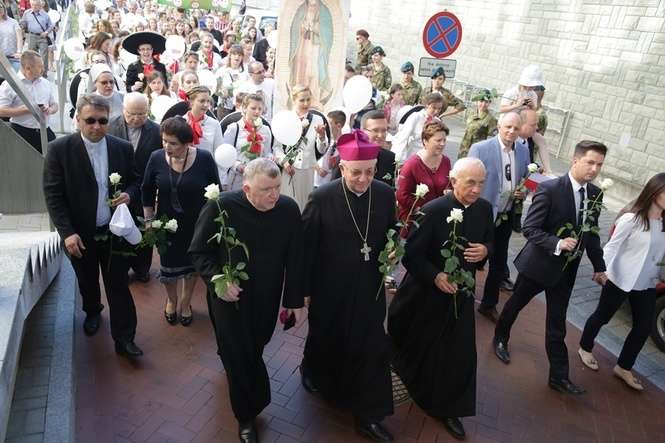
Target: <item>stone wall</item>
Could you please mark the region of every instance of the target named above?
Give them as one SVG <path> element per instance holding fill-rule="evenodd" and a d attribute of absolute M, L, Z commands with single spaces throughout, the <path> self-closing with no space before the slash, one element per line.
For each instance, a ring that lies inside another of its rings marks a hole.
<path fill-rule="evenodd" d="M 417 66 L 420 57 L 429 56 L 422 46 L 422 28 L 432 14 L 447 9 L 457 15 L 463 26 L 463 41 L 452 58 L 458 61 L 456 79 L 502 91 L 515 84 L 523 67 L 534 62 L 542 67 L 546 88 L 544 104 L 571 111 L 569 126 L 562 145 L 561 157 L 570 158 L 575 143 L 582 139 L 595 139 L 605 142 L 610 150 L 603 173 L 620 183 L 612 190 L 615 196 L 624 199 L 634 197 L 644 182 L 655 173 L 665 171 L 665 0 L 509 0 L 505 1 L 473 0 L 351 0 L 350 28 L 354 31 L 361 27 L 367 29 L 373 42 L 382 45 L 388 55 L 386 62 L 391 67 L 394 81 L 399 79 L 399 64 L 409 59 Z M 556 153 L 557 145 L 550 147 Z"/>

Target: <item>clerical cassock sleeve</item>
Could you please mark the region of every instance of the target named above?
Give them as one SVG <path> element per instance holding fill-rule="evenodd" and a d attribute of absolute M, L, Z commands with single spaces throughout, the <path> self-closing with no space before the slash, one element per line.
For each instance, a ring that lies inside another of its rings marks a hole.
<path fill-rule="evenodd" d="M 284 222 L 291 226 L 291 237 L 289 243 L 286 262 L 286 267 L 283 298 L 282 303 L 284 308 L 294 309 L 295 308 L 300 308 L 304 306 L 303 284 L 304 264 L 304 249 L 303 226 L 298 207 L 294 203 L 292 212 Z"/>
<path fill-rule="evenodd" d="M 188 252 L 188 254 L 196 270 L 208 285 L 212 276 L 220 272 L 222 264 L 222 254 L 220 254 L 220 246 L 216 239 L 210 240 L 215 234 L 219 232 L 219 225 L 215 220 L 219 215 L 219 210 L 215 201 L 209 199 L 204 206 L 196 223 L 192 240 Z"/>
<path fill-rule="evenodd" d="M 441 211 L 436 211 L 436 205 L 432 205 L 437 201 L 435 200 L 423 206 L 422 211 L 425 215 L 421 219 L 419 227 L 411 231 L 405 246 L 405 255 L 403 259 L 404 265 L 413 276 L 422 283 L 427 283 L 434 284 L 435 277 L 440 271 L 428 258 L 428 250 L 435 239 L 435 223 L 438 221 L 441 225 L 445 227 L 440 218 L 435 215 Z"/>
<path fill-rule="evenodd" d="M 320 203 L 316 191 L 310 195 L 309 201 L 303 211 L 302 215 L 305 250 L 304 258 L 305 260 L 303 268 L 304 272 L 303 278 L 304 288 L 303 288 L 305 297 L 309 297 L 312 295 L 313 285 L 317 280 L 316 276 L 317 272 L 315 265 L 319 252 L 319 234 L 321 223 Z"/>

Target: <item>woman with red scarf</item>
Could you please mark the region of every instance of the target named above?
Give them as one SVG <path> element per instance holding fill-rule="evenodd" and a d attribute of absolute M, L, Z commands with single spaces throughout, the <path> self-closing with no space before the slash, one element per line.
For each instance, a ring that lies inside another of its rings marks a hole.
<path fill-rule="evenodd" d="M 211 104 L 211 92 L 206 86 L 195 86 L 187 92 L 190 105 L 190 109 L 185 115 L 185 119 L 192 129 L 194 134 L 192 145 L 196 148 L 207 151 L 213 154 L 215 149 L 223 143 L 223 136 L 219 122 L 206 114 L 210 108 Z"/>
<path fill-rule="evenodd" d="M 214 51 L 214 43 L 212 34 L 208 32 L 200 32 L 201 39 L 199 67 L 201 69 L 208 69 L 215 72 L 222 64 L 222 59 L 220 55 Z"/>
<path fill-rule="evenodd" d="M 224 143 L 234 145 L 238 153 L 236 164 L 228 172 L 227 185 L 228 190 L 237 190 L 242 188 L 244 167 L 248 162 L 259 157 L 272 157 L 273 135 L 270 127 L 261 117 L 265 106 L 264 97 L 259 94 L 249 94 L 244 97 L 242 104 L 242 117 L 239 121 L 229 124 L 224 134 Z"/>
<path fill-rule="evenodd" d="M 165 49 L 165 38 L 161 35 L 154 32 L 137 32 L 130 35 L 124 39 L 122 44 L 123 48 L 129 52 L 137 55 L 139 59 L 128 66 L 125 83 L 126 83 L 127 92 L 142 91 L 147 87 L 147 77 L 155 71 L 159 71 L 165 79 L 168 79 L 167 72 L 165 65 L 159 62 L 157 58 L 159 54 L 163 53 Z"/>

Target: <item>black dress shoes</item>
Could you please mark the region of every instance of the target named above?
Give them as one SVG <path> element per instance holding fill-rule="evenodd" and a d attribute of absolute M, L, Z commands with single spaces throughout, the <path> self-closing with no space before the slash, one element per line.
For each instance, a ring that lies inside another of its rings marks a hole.
<path fill-rule="evenodd" d="M 101 320 L 101 313 L 91 314 L 86 316 L 83 326 L 84 332 L 87 336 L 91 336 L 96 334 L 99 329 Z"/>
<path fill-rule="evenodd" d="M 311 379 L 307 376 L 306 372 L 303 368 L 303 367 L 302 363 L 299 368 L 299 369 L 301 376 L 301 381 L 304 388 L 308 393 L 313 394 L 317 393 L 319 391 L 318 390 Z"/>
<path fill-rule="evenodd" d="M 164 315 L 167 322 L 168 323 L 171 325 L 175 325 L 177 322 L 177 314 L 176 312 L 170 313 L 166 313 L 168 312 L 164 311 Z"/>
<path fill-rule="evenodd" d="M 510 292 L 514 291 L 514 282 L 508 278 L 503 279 L 500 284 L 500 289 Z"/>
<path fill-rule="evenodd" d="M 132 341 L 127 342 L 123 342 L 115 341 L 115 350 L 117 354 L 122 355 L 129 357 L 138 357 L 143 355 L 143 351 Z"/>
<path fill-rule="evenodd" d="M 485 317 L 494 323 L 497 323 L 499 316 L 499 314 L 495 306 L 485 307 L 481 305 L 477 308 L 477 312 Z"/>
<path fill-rule="evenodd" d="M 388 430 L 383 427 L 381 423 L 368 423 L 366 424 L 356 423 L 356 432 L 360 435 L 364 437 L 368 438 L 376 442 L 392 442 L 394 439 L 392 435 Z"/>
<path fill-rule="evenodd" d="M 566 394 L 574 395 L 578 395 L 585 394 L 586 390 L 574 384 L 567 378 L 562 379 L 558 379 L 550 378 L 548 384 L 550 388 L 559 392 Z"/>
<path fill-rule="evenodd" d="M 493 340 L 493 346 L 495 354 L 502 362 L 506 364 L 510 363 L 510 355 L 508 351 L 507 341 L 499 339 L 496 336 Z"/>
<path fill-rule="evenodd" d="M 258 433 L 255 426 L 254 421 L 239 423 L 239 432 L 238 430 L 239 441 L 242 443 L 258 443 Z"/>
<path fill-rule="evenodd" d="M 449 433 L 455 438 L 461 440 L 465 439 L 466 435 L 463 425 L 460 419 L 452 417 L 454 418 L 444 418 L 441 420 L 444 426 Z"/>

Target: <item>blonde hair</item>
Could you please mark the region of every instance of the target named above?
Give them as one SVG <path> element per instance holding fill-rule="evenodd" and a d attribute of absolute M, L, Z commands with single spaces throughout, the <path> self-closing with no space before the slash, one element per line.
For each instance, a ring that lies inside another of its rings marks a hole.
<path fill-rule="evenodd" d="M 292 90 L 291 92 L 291 96 L 294 101 L 296 97 L 300 94 L 306 92 L 312 95 L 311 89 L 307 86 L 301 85 L 295 85 Z"/>

